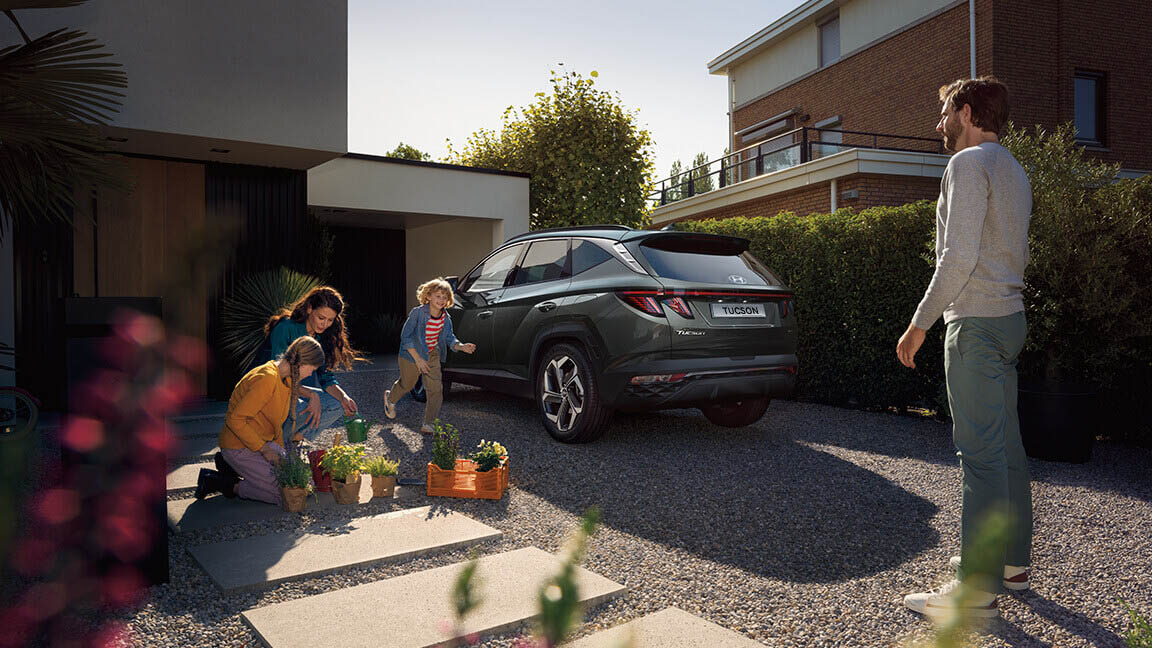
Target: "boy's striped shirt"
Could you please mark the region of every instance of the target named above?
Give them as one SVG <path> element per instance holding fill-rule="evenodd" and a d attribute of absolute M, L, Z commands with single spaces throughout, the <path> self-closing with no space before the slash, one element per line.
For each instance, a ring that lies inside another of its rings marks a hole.
<path fill-rule="evenodd" d="M 443 310 L 440 316 L 435 318 L 430 316 L 425 328 L 427 346 L 429 351 L 433 350 L 436 346 L 443 326 L 446 314 Z"/>

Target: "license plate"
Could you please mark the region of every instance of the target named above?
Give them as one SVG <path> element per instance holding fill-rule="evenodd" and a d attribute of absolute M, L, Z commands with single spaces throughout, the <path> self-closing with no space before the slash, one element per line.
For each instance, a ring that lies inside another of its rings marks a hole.
<path fill-rule="evenodd" d="M 755 303 L 745 304 L 738 304 L 710 303 L 712 317 L 717 318 L 761 318 L 766 317 L 766 313 L 764 304 Z"/>

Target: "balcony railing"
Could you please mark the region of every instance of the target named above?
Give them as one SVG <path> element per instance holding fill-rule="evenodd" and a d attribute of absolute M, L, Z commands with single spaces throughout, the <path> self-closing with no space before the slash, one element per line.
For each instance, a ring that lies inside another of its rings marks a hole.
<path fill-rule="evenodd" d="M 658 182 L 647 198 L 655 206 L 664 205 L 756 177 L 802 164 L 850 148 L 931 153 L 944 153 L 943 142 L 939 139 L 809 127 L 801 127 L 732 153 Z"/>

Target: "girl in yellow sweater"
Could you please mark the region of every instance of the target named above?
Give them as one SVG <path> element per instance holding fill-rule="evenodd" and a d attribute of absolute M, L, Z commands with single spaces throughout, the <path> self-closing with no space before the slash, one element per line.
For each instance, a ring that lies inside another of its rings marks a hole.
<path fill-rule="evenodd" d="M 224 426 L 219 435 L 220 453 L 216 456 L 217 471 L 201 469 L 195 494 L 197 500 L 218 491 L 229 497 L 239 497 L 277 504 L 280 500 L 280 493 L 275 475 L 275 467 L 286 453 L 281 444 L 283 424 L 290 415 L 295 429 L 296 409 L 290 406 L 301 382 L 325 364 L 325 355 L 319 342 L 312 337 L 303 336 L 292 342 L 281 357 L 253 368 L 238 382 L 231 396 Z"/>

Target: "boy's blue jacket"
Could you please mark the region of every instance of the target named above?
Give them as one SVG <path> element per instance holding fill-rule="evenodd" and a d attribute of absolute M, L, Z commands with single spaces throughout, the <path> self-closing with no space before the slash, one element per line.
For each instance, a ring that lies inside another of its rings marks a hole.
<path fill-rule="evenodd" d="M 430 358 L 426 339 L 426 326 L 430 316 L 430 307 L 426 304 L 417 307 L 412 310 L 404 324 L 401 333 L 400 357 L 408 360 L 412 359 L 407 349 L 415 349 L 426 362 Z M 437 347 L 439 357 L 441 361 L 445 360 L 447 350 L 459 343 L 453 332 L 451 316 L 444 309 L 445 321 L 438 340 Z"/>

